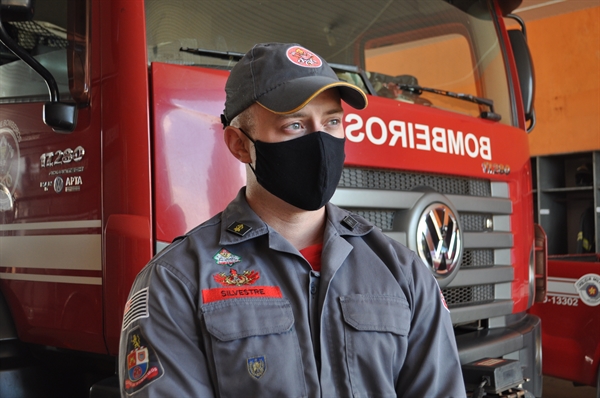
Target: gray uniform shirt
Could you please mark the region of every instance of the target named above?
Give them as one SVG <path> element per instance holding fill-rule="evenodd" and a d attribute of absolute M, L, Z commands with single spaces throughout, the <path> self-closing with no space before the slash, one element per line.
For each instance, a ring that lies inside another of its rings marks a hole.
<path fill-rule="evenodd" d="M 327 218 L 323 243 L 321 272 L 315 272 L 301 254 L 285 239 L 261 220 L 248 206 L 244 188 L 224 211 L 180 238 L 152 259 L 136 278 L 125 309 L 119 356 L 120 387 L 123 396 L 234 397 L 457 397 L 466 396 L 450 317 L 434 277 L 413 252 L 387 237 L 364 220 L 330 204 L 326 208 Z"/>

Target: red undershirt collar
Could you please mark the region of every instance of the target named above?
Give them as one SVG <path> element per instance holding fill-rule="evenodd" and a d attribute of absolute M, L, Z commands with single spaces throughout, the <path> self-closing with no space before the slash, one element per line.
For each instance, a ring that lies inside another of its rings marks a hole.
<path fill-rule="evenodd" d="M 321 257 L 323 245 L 321 242 L 321 244 L 317 244 L 309 246 L 299 251 L 303 256 L 309 263 L 314 271 L 320 272 L 321 268 Z"/>

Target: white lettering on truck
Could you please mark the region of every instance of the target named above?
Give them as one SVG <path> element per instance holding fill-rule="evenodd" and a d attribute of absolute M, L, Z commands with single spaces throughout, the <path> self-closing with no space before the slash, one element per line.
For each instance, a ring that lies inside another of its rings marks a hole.
<path fill-rule="evenodd" d="M 399 145 L 403 148 L 407 148 L 433 152 L 446 153 L 474 158 L 480 157 L 485 160 L 492 160 L 491 139 L 485 136 L 478 137 L 471 133 L 464 134 L 460 131 L 455 131 L 441 127 L 432 127 L 428 125 L 397 120 L 392 120 L 387 124 L 379 117 L 369 117 L 365 123 L 359 115 L 352 113 L 346 115 L 345 120 L 346 126 L 345 131 L 347 139 L 352 142 L 358 143 L 364 141 L 366 136 L 368 141 L 375 145 L 381 146 L 386 144 L 393 147 Z"/>

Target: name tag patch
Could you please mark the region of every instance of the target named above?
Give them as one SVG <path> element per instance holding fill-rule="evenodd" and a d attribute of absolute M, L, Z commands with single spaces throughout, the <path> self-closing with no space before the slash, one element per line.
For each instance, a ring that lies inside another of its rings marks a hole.
<path fill-rule="evenodd" d="M 280 288 L 277 286 L 254 286 L 251 287 L 214 288 L 202 290 L 203 303 L 207 303 L 224 300 L 238 298 L 282 298 L 282 294 Z"/>

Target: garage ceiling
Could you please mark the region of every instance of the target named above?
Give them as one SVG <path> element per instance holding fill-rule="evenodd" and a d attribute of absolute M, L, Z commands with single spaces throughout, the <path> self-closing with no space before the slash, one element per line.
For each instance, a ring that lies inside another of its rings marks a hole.
<path fill-rule="evenodd" d="M 600 0 L 523 0 L 523 1 L 519 8 L 513 12 L 524 18 L 523 19 L 527 22 L 550 17 L 580 10 L 600 6 Z"/>

